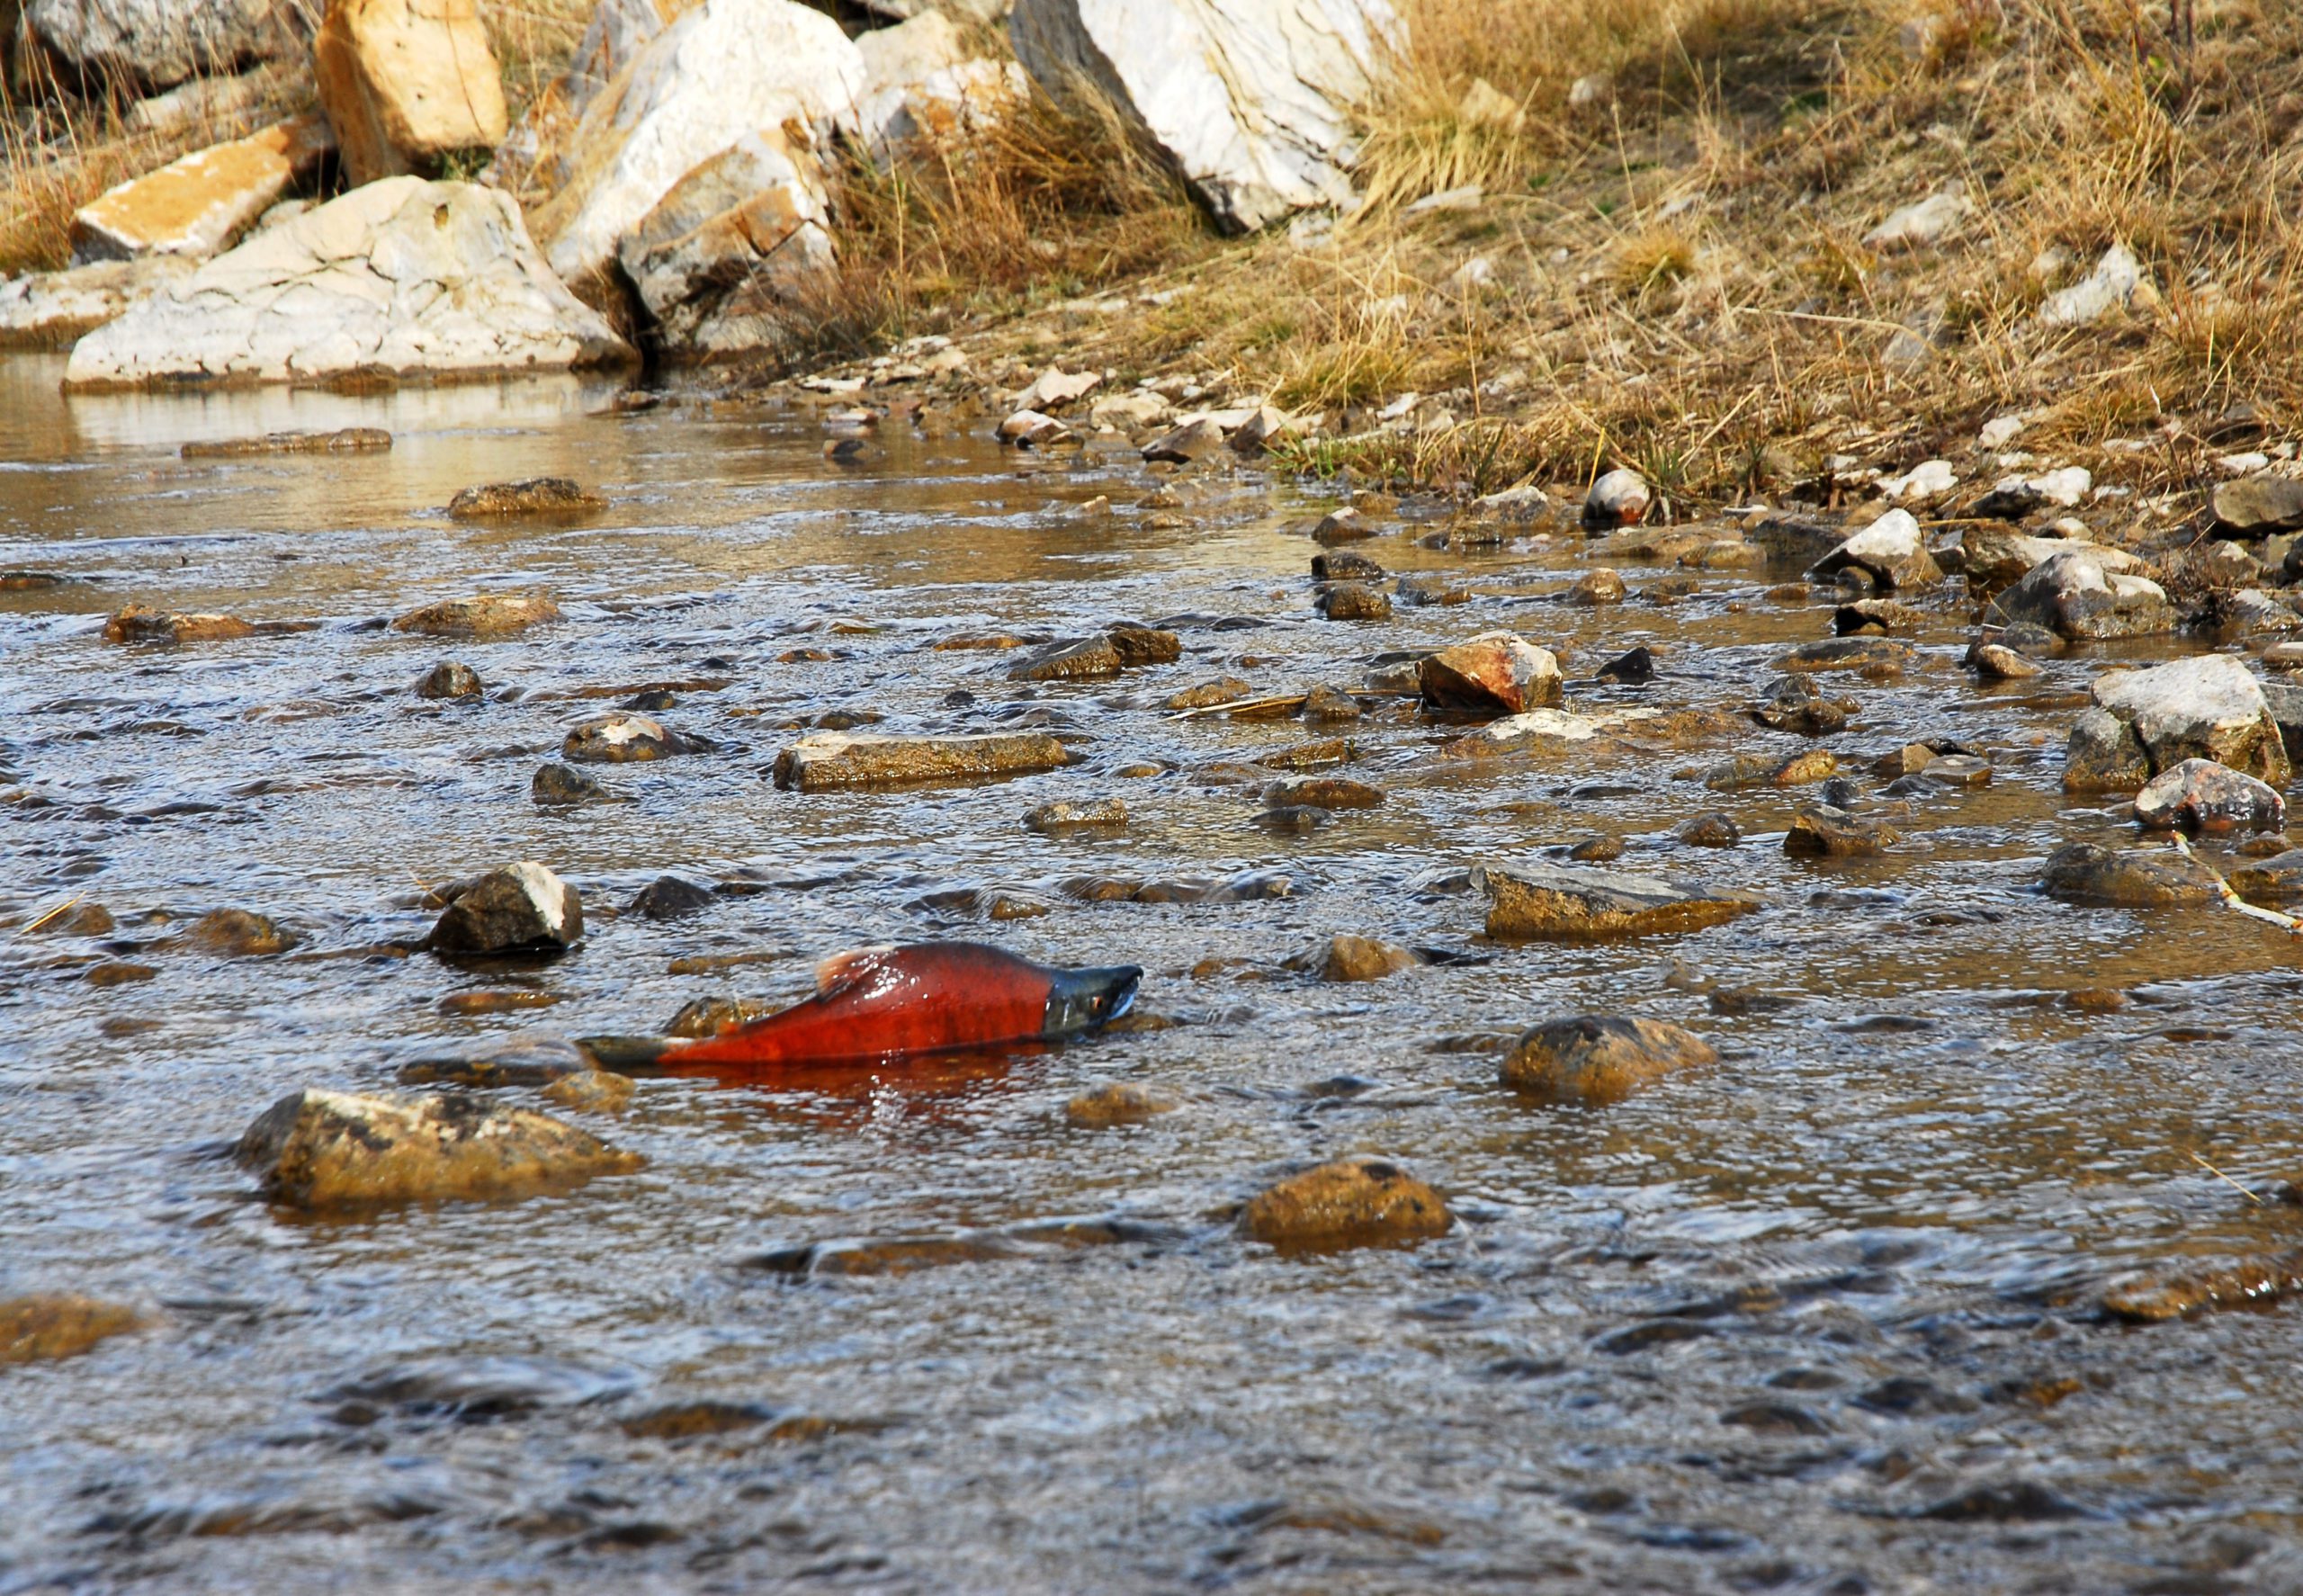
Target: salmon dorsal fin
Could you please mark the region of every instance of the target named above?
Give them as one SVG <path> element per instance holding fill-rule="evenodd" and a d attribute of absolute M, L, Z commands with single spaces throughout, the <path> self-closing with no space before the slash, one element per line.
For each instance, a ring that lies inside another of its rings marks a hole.
<path fill-rule="evenodd" d="M 828 995 L 849 984 L 858 977 L 870 962 L 896 950 L 894 945 L 883 944 L 853 949 L 829 955 L 818 963 L 815 972 L 818 996 Z"/>

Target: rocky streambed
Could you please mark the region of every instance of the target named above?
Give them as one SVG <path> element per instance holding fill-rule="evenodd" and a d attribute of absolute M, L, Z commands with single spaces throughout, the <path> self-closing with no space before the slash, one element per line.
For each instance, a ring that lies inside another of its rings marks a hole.
<path fill-rule="evenodd" d="M 0 1588 L 1176 1590 L 2280 1590 L 2300 1583 L 2293 1349 L 2296 941 L 2217 901 L 2209 870 L 2277 901 L 2276 816 L 2232 771 L 2284 786 L 2275 738 L 2182 726 L 2106 671 L 2212 654 L 2208 639 L 2158 634 L 1967 666 L 1976 606 L 1882 532 L 1870 596 L 1804 575 L 1825 552 L 1715 526 L 1592 537 L 1570 520 L 1474 526 L 1439 506 L 1300 487 L 1230 457 L 1157 474 L 1115 434 L 1062 453 L 1002 449 L 982 415 L 828 435 L 810 410 L 681 397 L 647 408 L 575 381 L 399 393 L 57 396 L 59 362 L 0 365 Z M 779 1083 L 569 1076 L 568 1037 L 691 1028 L 803 995 L 823 955 L 930 936 L 982 940 L 1051 964 L 1143 965 L 1136 1012 L 1090 1043 Z M 291 1094 L 429 1092 L 459 1083 L 438 1121 L 462 1135 L 496 1107 L 564 1120 L 596 1177 L 526 1197 L 311 1209 L 249 1163 L 251 1125 Z M 556 957 L 427 945 L 459 881 L 533 860 L 581 904 L 519 875 L 464 936 L 522 913 L 575 941 Z M 2154 811 L 2205 821 L 2191 863 L 2136 825 L 2132 787 L 2159 775 Z M 2107 790 L 2066 794 L 2066 747 L 2084 722 Z M 359 445 L 202 448 L 293 430 Z M 464 505 L 465 488 L 569 481 Z"/>

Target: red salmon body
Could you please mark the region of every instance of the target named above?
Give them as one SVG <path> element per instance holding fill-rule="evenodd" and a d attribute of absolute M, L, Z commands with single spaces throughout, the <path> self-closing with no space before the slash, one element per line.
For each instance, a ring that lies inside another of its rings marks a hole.
<path fill-rule="evenodd" d="M 841 955 L 821 967 L 818 994 L 793 1007 L 700 1042 L 665 1049 L 656 1063 L 665 1071 L 757 1069 L 845 1063 L 1060 1039 L 1089 1033 L 1127 1009 L 1142 972 L 1134 967 L 1070 971 L 1047 966 L 979 944 L 935 942 Z"/>

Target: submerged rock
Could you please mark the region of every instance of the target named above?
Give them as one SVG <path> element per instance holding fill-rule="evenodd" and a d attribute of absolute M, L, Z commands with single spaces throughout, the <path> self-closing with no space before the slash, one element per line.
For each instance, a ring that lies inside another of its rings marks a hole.
<path fill-rule="evenodd" d="M 2240 865 L 2229 874 L 2228 883 L 2240 897 L 2252 903 L 2279 906 L 2303 902 L 2303 849 L 2290 849 Z"/>
<path fill-rule="evenodd" d="M 541 864 L 524 860 L 445 889 L 445 906 L 426 943 L 436 953 L 484 955 L 564 949 L 579 940 L 584 933 L 580 899 L 577 892 Z"/>
<path fill-rule="evenodd" d="M 1379 589 L 1361 583 L 1347 582 L 1334 585 L 1320 595 L 1317 601 L 1322 613 L 1327 619 L 1341 621 L 1384 621 L 1392 618 L 1393 607 L 1390 596 Z"/>
<path fill-rule="evenodd" d="M 1762 899 L 1630 872 L 1516 863 L 1509 866 L 1482 865 L 1472 872 L 1473 885 L 1491 901 L 1484 928 L 1492 937 L 1596 941 L 1645 935 L 1684 933 L 1720 924 L 1763 907 Z"/>
<path fill-rule="evenodd" d="M 571 762 L 614 764 L 653 761 L 694 750 L 692 740 L 668 730 L 651 716 L 633 712 L 615 712 L 585 720 L 565 734 L 561 749 L 561 758 Z"/>
<path fill-rule="evenodd" d="M 2155 1273 L 2117 1283 L 2105 1292 L 2101 1306 L 2113 1318 L 2145 1323 L 2164 1323 L 2210 1312 L 2239 1308 L 2258 1309 L 2303 1292 L 2303 1250 L 2290 1250 L 2282 1253 L 2247 1259 L 2226 1269 Z"/>
<path fill-rule="evenodd" d="M 1617 1101 L 1666 1074 L 1717 1062 L 1716 1051 L 1701 1038 L 1674 1025 L 1645 1019 L 1607 1016 L 1580 1016 L 1549 1022 L 1524 1033 L 1500 1067 L 1502 1083 L 1526 1094 L 1546 1101 L 1603 1104 Z"/>
<path fill-rule="evenodd" d="M 560 609 L 549 596 L 539 594 L 521 595 L 492 594 L 439 601 L 403 614 L 393 622 L 393 630 L 420 635 L 482 638 L 503 637 L 561 617 Z"/>
<path fill-rule="evenodd" d="M 2076 903 L 2127 907 L 2152 907 L 2207 904 L 2219 901 L 2217 874 L 2204 863 L 2169 850 L 2117 850 L 2092 843 L 2074 843 L 2057 849 L 2047 859 L 2041 880 L 2042 890 L 2050 897 Z"/>
<path fill-rule="evenodd" d="M 1082 1129 L 1102 1129 L 1146 1122 L 1180 1107 L 1178 1100 L 1169 1094 L 1134 1083 L 1107 1083 L 1074 1095 L 1065 1105 L 1063 1114 L 1069 1123 Z"/>
<path fill-rule="evenodd" d="M 577 1185 L 598 1176 L 628 1173 L 641 1167 L 642 1160 L 554 1118 L 456 1090 L 417 1098 L 372 1096 L 306 1089 L 284 1096 L 248 1127 L 235 1151 L 238 1162 L 256 1174 L 271 1200 L 312 1210 L 357 1208 L 416 1202 L 513 1198 Z"/>
<path fill-rule="evenodd" d="M 1286 1250 L 1322 1250 L 1401 1242 L 1445 1234 L 1452 1227 L 1453 1218 L 1441 1194 L 1387 1158 L 1362 1155 L 1332 1161 L 1278 1182 L 1250 1201 L 1241 1215 L 1239 1227 L 1247 1237 Z"/>
<path fill-rule="evenodd" d="M 570 478 L 547 477 L 469 487 L 453 495 L 445 511 L 452 519 L 461 520 L 579 515 L 605 509 L 606 499 L 587 490 Z"/>
<path fill-rule="evenodd" d="M 2210 760 L 2191 758 L 2152 779 L 2136 796 L 2134 811 L 2137 822 L 2148 829 L 2181 829 L 2214 835 L 2236 831 L 2281 831 L 2285 825 L 2284 801 L 2278 792 L 2263 782 Z"/>
<path fill-rule="evenodd" d="M 1040 682 L 1109 678 L 1117 676 L 1125 664 L 1113 637 L 1107 635 L 1055 645 L 1011 668 L 1009 675 L 1011 680 Z"/>
<path fill-rule="evenodd" d="M 479 697 L 484 693 L 484 686 L 477 672 L 460 661 L 444 660 L 435 665 L 416 683 L 413 690 L 417 697 L 432 700 L 456 700 Z"/>
<path fill-rule="evenodd" d="M 1818 738 L 1845 730 L 1850 715 L 1860 708 L 1859 700 L 1827 696 L 1810 673 L 1793 671 L 1776 677 L 1764 686 L 1760 703 L 1752 711 L 1752 718 L 1763 726 Z"/>
<path fill-rule="evenodd" d="M 1003 733 L 945 737 L 824 732 L 807 737 L 781 751 L 773 768 L 777 787 L 806 793 L 847 788 L 886 786 L 920 783 L 951 783 L 1026 774 L 1059 768 L 1067 761 L 1063 745 L 1053 737 L 1038 733 Z"/>
<path fill-rule="evenodd" d="M 1303 963 L 1304 968 L 1316 969 L 1322 980 L 1332 982 L 1358 982 L 1375 981 L 1420 965 L 1424 961 L 1411 949 L 1393 944 L 1345 933 L 1336 937 Z"/>
<path fill-rule="evenodd" d="M 712 888 L 680 876 L 666 874 L 641 890 L 626 908 L 626 912 L 656 921 L 684 918 L 712 907 L 717 900 Z"/>
<path fill-rule="evenodd" d="M 1967 657 L 1967 663 L 1986 680 L 2012 680 L 2035 677 L 2042 674 L 2041 668 L 2012 649 L 1998 643 L 1978 643 L 1971 647 Z"/>
<path fill-rule="evenodd" d="M 564 1075 L 545 1085 L 540 1095 L 557 1107 L 572 1111 L 614 1115 L 624 1112 L 637 1089 L 630 1076 L 595 1067 Z"/>
<path fill-rule="evenodd" d="M 541 807 L 571 806 L 589 802 L 613 801 L 613 795 L 608 789 L 591 777 L 564 764 L 550 763 L 539 767 L 532 780 L 531 801 Z"/>
<path fill-rule="evenodd" d="M 1114 797 L 1084 802 L 1057 800 L 1037 806 L 1024 815 L 1022 823 L 1027 830 L 1053 834 L 1081 829 L 1102 829 L 1125 828 L 1131 819 L 1124 800 Z"/>
<path fill-rule="evenodd" d="M 1272 783 L 1261 794 L 1267 805 L 1273 808 L 1305 806 L 1326 810 L 1356 810 L 1380 807 L 1387 799 L 1381 788 L 1349 778 L 1333 776 L 1295 777 Z"/>
<path fill-rule="evenodd" d="M 1785 835 L 1784 850 L 1788 856 L 1813 858 L 1875 856 L 1899 839 L 1897 832 L 1831 805 L 1806 805 L 1796 813 Z"/>
<path fill-rule="evenodd" d="M 0 1367 L 64 1359 L 84 1354 L 105 1340 L 142 1327 L 142 1316 L 128 1306 L 70 1293 L 39 1293 L 0 1300 Z"/>
<path fill-rule="evenodd" d="M 1535 708 L 1557 705 L 1563 701 L 1564 679 L 1555 655 L 1510 632 L 1484 632 L 1425 659 L 1419 666 L 1419 687 L 1423 703 L 1432 709 L 1500 716 L 1515 715 Z"/>
<path fill-rule="evenodd" d="M 264 956 L 286 952 L 297 945 L 298 938 L 266 917 L 238 909 L 222 909 L 202 915 L 183 933 L 185 943 L 202 951 L 226 957 Z"/>

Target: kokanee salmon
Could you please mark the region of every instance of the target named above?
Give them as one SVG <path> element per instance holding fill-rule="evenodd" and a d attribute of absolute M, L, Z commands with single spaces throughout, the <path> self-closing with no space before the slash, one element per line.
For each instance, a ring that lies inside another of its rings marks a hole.
<path fill-rule="evenodd" d="M 711 1072 L 843 1064 L 1083 1037 L 1128 1011 L 1141 980 L 1139 966 L 1065 969 L 1044 965 L 981 944 L 931 942 L 901 946 L 869 948 L 836 955 L 819 966 L 817 994 L 788 1009 L 697 1042 L 668 1044 L 652 1039 L 596 1038 L 585 1043 L 605 1067 L 631 1071 Z"/>

